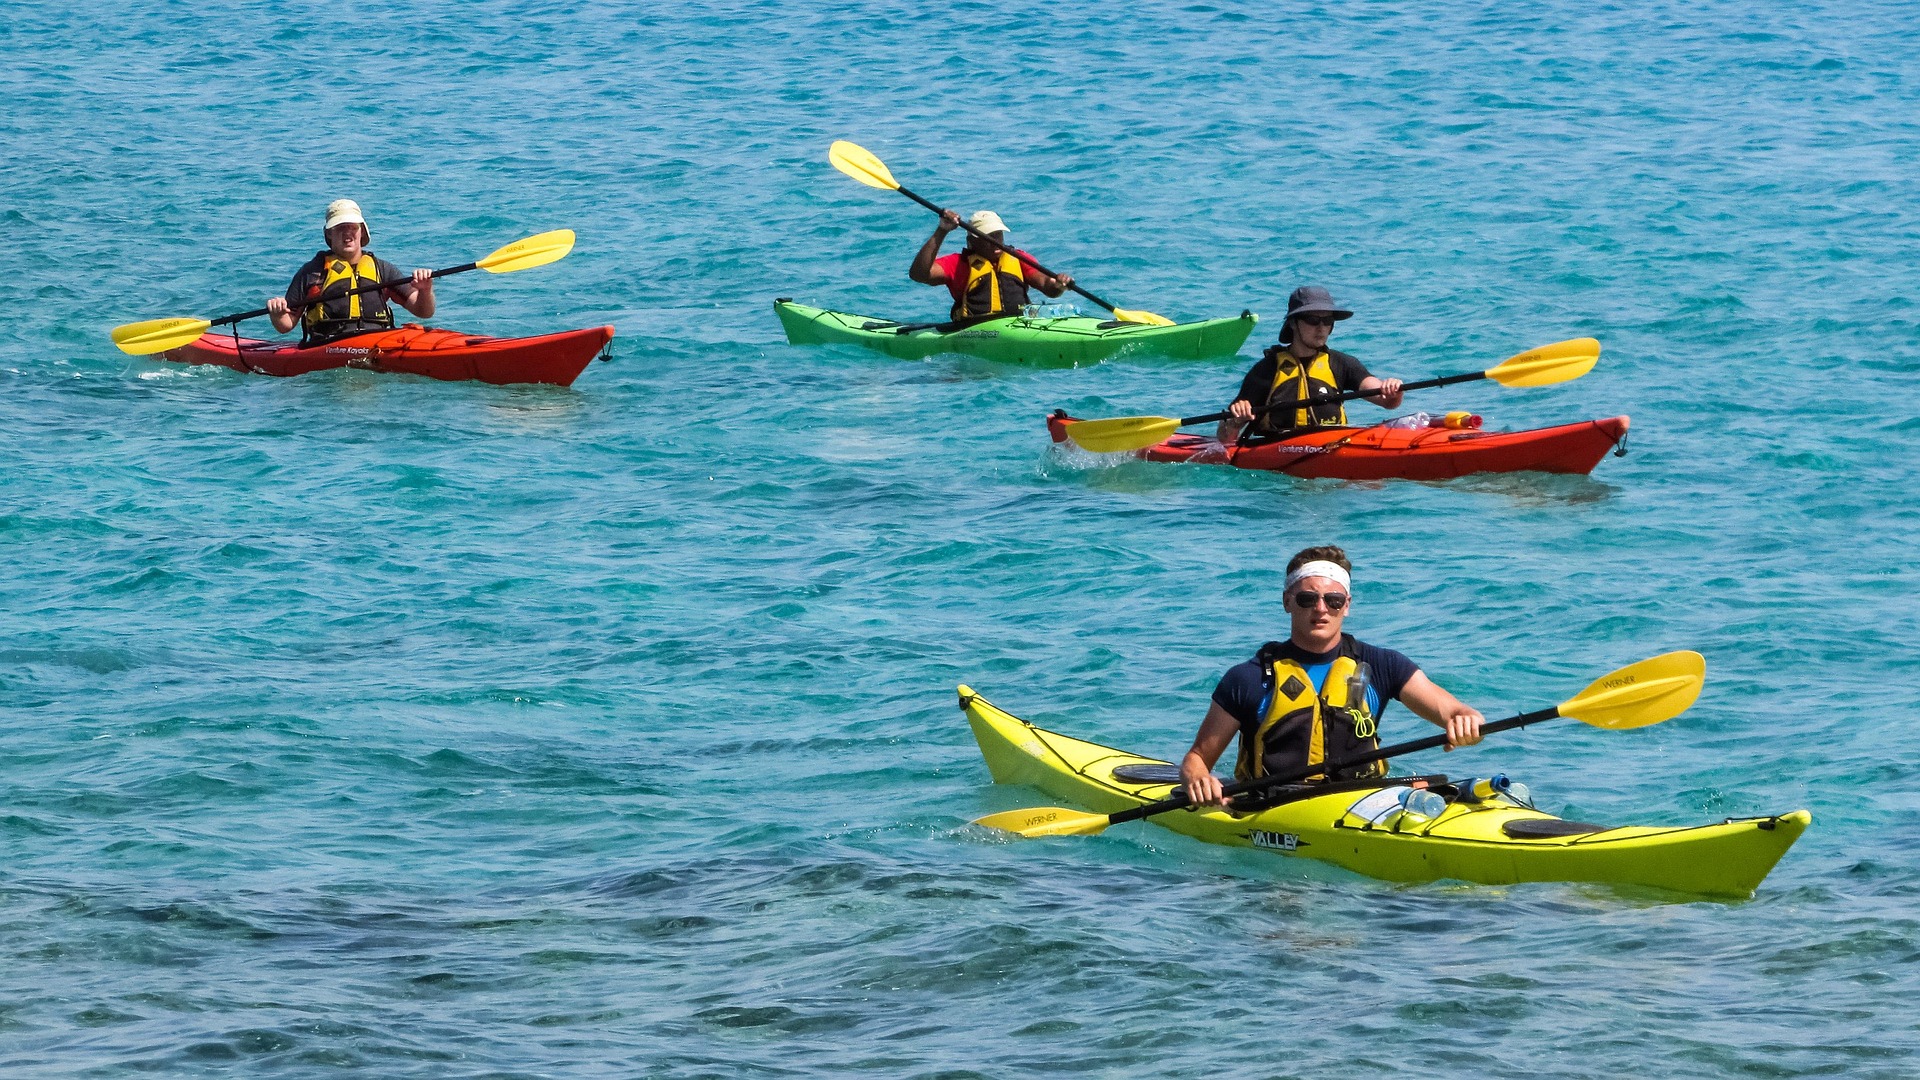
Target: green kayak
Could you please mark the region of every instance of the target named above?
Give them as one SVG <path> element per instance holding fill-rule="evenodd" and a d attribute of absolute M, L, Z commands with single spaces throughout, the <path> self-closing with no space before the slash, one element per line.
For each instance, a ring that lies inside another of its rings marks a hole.
<path fill-rule="evenodd" d="M 1095 363 L 1123 353 L 1189 359 L 1230 356 L 1237 353 L 1259 319 L 1248 310 L 1237 317 L 1166 326 L 1104 321 L 1089 317 L 1013 317 L 990 320 L 956 328 L 948 324 L 908 324 L 810 307 L 780 298 L 774 305 L 790 343 L 797 345 L 856 344 L 902 359 L 919 359 L 948 352 L 998 361 L 1053 366 L 1077 366 Z"/>

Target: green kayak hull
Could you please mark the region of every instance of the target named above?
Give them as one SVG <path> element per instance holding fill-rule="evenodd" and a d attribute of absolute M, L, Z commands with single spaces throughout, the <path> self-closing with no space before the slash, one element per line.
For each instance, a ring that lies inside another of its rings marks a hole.
<path fill-rule="evenodd" d="M 810 307 L 781 299 L 774 306 L 791 345 L 858 345 L 904 359 L 919 359 L 942 354 L 960 354 L 1001 362 L 1060 367 L 1088 365 L 1122 354 L 1187 359 L 1202 359 L 1235 355 L 1259 320 L 1251 311 L 1237 317 L 1166 326 L 1113 322 L 1082 316 L 1058 318 L 1015 317 L 985 321 L 958 329 L 924 326 L 899 333 L 902 323 Z"/>

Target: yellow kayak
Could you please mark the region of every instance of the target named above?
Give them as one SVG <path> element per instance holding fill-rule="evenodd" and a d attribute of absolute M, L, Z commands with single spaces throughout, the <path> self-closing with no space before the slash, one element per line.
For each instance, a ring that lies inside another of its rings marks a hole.
<path fill-rule="evenodd" d="M 1686 827 L 1610 827 L 1565 821 L 1500 794 L 1480 800 L 1432 776 L 1426 789 L 1448 800 L 1443 811 L 1429 817 L 1399 812 L 1412 777 L 1284 788 L 1276 804 L 1255 812 L 1173 811 L 1152 816 L 1151 822 L 1207 842 L 1266 849 L 1283 856 L 1318 859 L 1379 879 L 1416 882 L 1448 878 L 1491 885 L 1539 881 L 1581 881 L 1646 886 L 1708 896 L 1748 897 L 1811 822 L 1807 810 Z M 1041 729 L 990 704 L 964 684 L 958 698 L 994 779 L 997 783 L 1026 785 L 1099 813 L 1114 813 L 1165 799 L 1176 790 L 1172 764 Z"/>

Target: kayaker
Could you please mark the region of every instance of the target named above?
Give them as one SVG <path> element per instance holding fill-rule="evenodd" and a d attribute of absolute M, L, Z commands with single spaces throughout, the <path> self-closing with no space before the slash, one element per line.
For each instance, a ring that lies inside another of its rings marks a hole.
<path fill-rule="evenodd" d="M 969 227 L 992 238 L 992 244 L 969 232 L 964 250 L 944 256 L 937 255 L 948 234 L 961 226 L 957 213 L 944 210 L 933 233 L 916 255 L 909 270 L 910 279 L 924 285 L 946 285 L 954 298 L 949 317 L 957 322 L 1018 313 L 1028 301 L 1030 285 L 1050 297 L 1059 297 L 1073 284 L 1071 275 L 1050 276 L 1036 269 L 1031 255 L 1006 245 L 1006 226 L 994 211 L 974 212 L 968 220 Z"/>
<path fill-rule="evenodd" d="M 405 277 L 398 267 L 364 250 L 371 237 L 358 204 L 341 198 L 328 205 L 323 229 L 328 250 L 319 252 L 295 274 L 284 297 L 270 297 L 266 304 L 273 327 L 280 333 L 290 332 L 298 322 L 303 328 L 302 345 L 320 344 L 356 333 L 393 327 L 395 321 L 387 300 L 391 299 L 419 318 L 430 318 L 436 310 L 431 270 L 417 268 L 404 283 L 382 290 L 343 296 L 352 288 L 384 281 L 400 281 Z"/>
<path fill-rule="evenodd" d="M 1211 771 L 1231 740 L 1240 737 L 1235 779 L 1248 779 L 1360 754 L 1379 746 L 1377 722 L 1387 703 L 1395 699 L 1447 732 L 1449 749 L 1479 742 L 1483 716 L 1435 684 L 1405 654 L 1358 641 L 1341 629 L 1352 608 L 1351 565 L 1340 547 L 1320 546 L 1303 549 L 1288 562 L 1282 599 L 1292 619 L 1289 640 L 1266 643 L 1252 659 L 1230 668 L 1215 687 L 1209 709 L 1179 771 L 1189 797 L 1197 805 L 1224 805 L 1221 782 Z M 1384 776 L 1388 768 L 1383 760 L 1344 772 L 1340 778 Z"/>
<path fill-rule="evenodd" d="M 1317 286 L 1304 286 L 1292 292 L 1277 344 L 1268 348 L 1244 379 L 1237 397 L 1228 408 L 1234 418 L 1222 421 L 1217 430 L 1218 441 L 1229 446 L 1237 442 L 1245 428 L 1250 435 L 1270 437 L 1304 429 L 1347 424 L 1344 407 L 1337 403 L 1310 408 L 1261 411 L 1264 406 L 1351 391 L 1378 390 L 1380 394 L 1367 399 L 1386 409 L 1398 408 L 1403 398 L 1401 379 L 1378 379 L 1354 356 L 1326 347 L 1335 322 L 1352 317 L 1353 312 L 1338 306 L 1327 289 Z"/>

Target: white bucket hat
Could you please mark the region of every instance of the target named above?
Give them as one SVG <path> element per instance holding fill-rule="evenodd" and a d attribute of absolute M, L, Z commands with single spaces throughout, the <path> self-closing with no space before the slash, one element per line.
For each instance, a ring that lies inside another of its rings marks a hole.
<path fill-rule="evenodd" d="M 370 233 L 361 210 L 357 203 L 349 199 L 336 199 L 327 206 L 324 228 L 329 230 L 341 223 L 360 223 L 367 242 L 370 242 Z"/>
<path fill-rule="evenodd" d="M 983 210 L 975 213 L 968 219 L 968 225 L 974 230 L 990 236 L 997 233 L 1004 233 L 1008 231 L 1006 225 L 998 215 L 992 211 Z"/>

